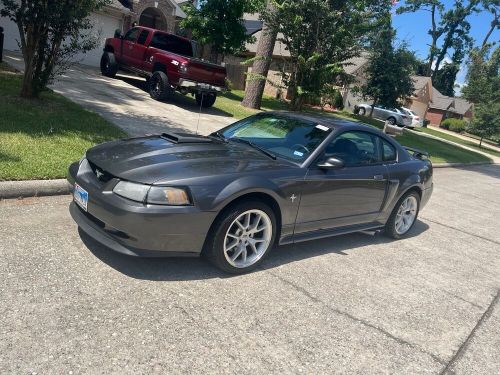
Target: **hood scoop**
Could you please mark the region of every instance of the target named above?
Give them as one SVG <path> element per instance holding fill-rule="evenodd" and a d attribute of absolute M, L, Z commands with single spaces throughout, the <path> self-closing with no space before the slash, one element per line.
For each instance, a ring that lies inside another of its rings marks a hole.
<path fill-rule="evenodd" d="M 159 136 L 162 138 L 176 144 L 197 143 L 211 143 L 214 141 L 207 137 L 199 135 L 195 135 L 186 133 L 163 133 Z"/>

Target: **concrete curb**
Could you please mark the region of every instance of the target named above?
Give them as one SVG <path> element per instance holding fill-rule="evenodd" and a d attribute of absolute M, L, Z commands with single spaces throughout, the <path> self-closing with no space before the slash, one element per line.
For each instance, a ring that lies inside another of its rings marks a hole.
<path fill-rule="evenodd" d="M 463 167 L 474 166 L 487 165 L 491 165 L 498 164 L 492 161 L 486 162 L 481 162 L 461 163 L 433 163 L 433 168 L 444 168 Z"/>
<path fill-rule="evenodd" d="M 38 180 L 16 181 L 0 181 L 0 199 L 7 199 L 29 197 L 60 195 L 69 194 L 71 189 L 71 186 L 66 179 L 58 179 L 54 180 Z"/>

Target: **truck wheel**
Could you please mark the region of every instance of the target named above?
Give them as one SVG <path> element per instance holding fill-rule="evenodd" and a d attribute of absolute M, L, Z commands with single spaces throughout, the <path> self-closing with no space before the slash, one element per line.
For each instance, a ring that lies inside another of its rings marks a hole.
<path fill-rule="evenodd" d="M 148 85 L 150 96 L 154 99 L 160 101 L 166 100 L 172 93 L 173 91 L 169 83 L 167 75 L 161 71 L 155 71 L 149 80 L 149 85 Z"/>
<path fill-rule="evenodd" d="M 115 58 L 114 54 L 110 52 L 104 52 L 101 58 L 100 67 L 101 71 L 103 75 L 108 77 L 113 78 L 116 76 L 118 69 L 119 68 Z"/>
<path fill-rule="evenodd" d="M 200 94 L 202 93 L 197 93 L 195 96 L 196 101 L 198 105 L 204 107 L 204 108 L 208 108 L 213 106 L 216 100 L 216 94 L 214 93 L 206 93 Z"/>

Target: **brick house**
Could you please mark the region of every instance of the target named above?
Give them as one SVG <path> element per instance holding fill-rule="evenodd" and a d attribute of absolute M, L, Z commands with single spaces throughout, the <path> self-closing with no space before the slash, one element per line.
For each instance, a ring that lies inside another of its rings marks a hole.
<path fill-rule="evenodd" d="M 432 100 L 429 104 L 429 108 L 426 115 L 426 119 L 430 121 L 430 124 L 438 126 L 445 118 L 457 118 L 469 121 L 473 118 L 474 105 L 464 99 L 451 97 L 446 96 L 440 93 L 437 89 L 433 88 Z"/>

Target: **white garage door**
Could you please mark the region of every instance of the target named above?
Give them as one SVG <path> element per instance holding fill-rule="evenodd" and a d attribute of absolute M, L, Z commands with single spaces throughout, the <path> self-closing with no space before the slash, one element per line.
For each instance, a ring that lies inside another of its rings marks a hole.
<path fill-rule="evenodd" d="M 106 38 L 113 37 L 116 29 L 122 30 L 122 20 L 114 17 L 110 15 L 102 14 L 92 14 L 91 19 L 94 24 L 93 34 L 99 37 L 99 43 L 97 47 L 83 55 L 77 56 L 77 60 L 81 63 L 87 65 L 95 66 L 99 66 Z"/>
<path fill-rule="evenodd" d="M 4 49 L 12 51 L 19 51 L 20 49 L 18 45 L 19 38 L 19 34 L 18 29 L 16 24 L 8 19 L 9 18 L 0 17 L 0 27 L 4 27 Z"/>
<path fill-rule="evenodd" d="M 94 66 L 99 66 L 101 56 L 105 41 L 106 38 L 113 37 L 116 29 L 122 30 L 122 20 L 107 14 L 91 14 L 91 20 L 94 24 L 93 33 L 99 37 L 99 45 L 94 49 L 84 54 L 76 55 L 75 60 L 83 64 Z M 18 45 L 19 35 L 17 25 L 8 19 L 4 18 L 0 18 L 0 26 L 4 28 L 4 49 L 14 51 L 19 49 Z"/>

